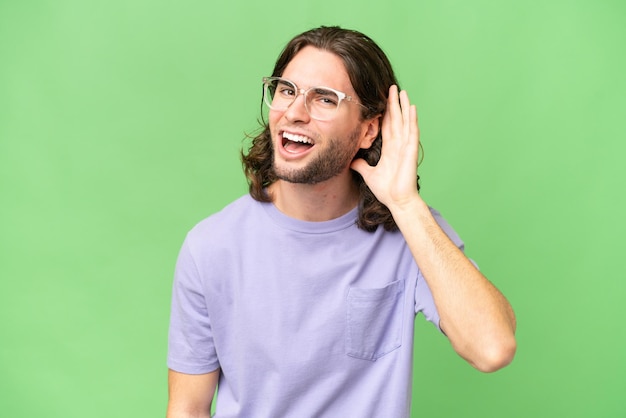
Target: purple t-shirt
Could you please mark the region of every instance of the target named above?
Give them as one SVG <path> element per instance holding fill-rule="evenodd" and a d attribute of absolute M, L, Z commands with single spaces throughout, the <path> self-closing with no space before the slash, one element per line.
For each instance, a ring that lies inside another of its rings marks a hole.
<path fill-rule="evenodd" d="M 250 196 L 244 196 L 197 225 L 187 235 L 176 265 L 169 336 L 168 367 L 182 373 L 201 374 L 221 368 L 215 416 L 220 418 L 241 417 L 267 418 L 288 417 L 409 417 L 411 394 L 414 321 L 416 313 L 421 312 L 437 326 L 439 317 L 429 289 L 400 232 L 387 232 L 381 227 L 371 234 L 356 227 L 357 209 L 333 220 L 324 222 L 305 222 L 288 217 L 277 210 L 273 204 L 254 201 Z M 434 209 L 433 214 L 444 231 L 462 249 L 462 241 Z"/>

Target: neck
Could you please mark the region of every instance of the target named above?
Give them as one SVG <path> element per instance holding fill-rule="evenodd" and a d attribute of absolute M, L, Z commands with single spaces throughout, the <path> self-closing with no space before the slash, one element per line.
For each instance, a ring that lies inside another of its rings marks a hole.
<path fill-rule="evenodd" d="M 276 181 L 268 189 L 274 204 L 281 212 L 293 218 L 305 221 L 318 222 L 331 220 L 339 217 L 350 211 L 358 204 L 359 194 L 357 187 L 350 175 L 342 178 L 336 178 L 315 185 L 291 183 L 281 180 Z"/>

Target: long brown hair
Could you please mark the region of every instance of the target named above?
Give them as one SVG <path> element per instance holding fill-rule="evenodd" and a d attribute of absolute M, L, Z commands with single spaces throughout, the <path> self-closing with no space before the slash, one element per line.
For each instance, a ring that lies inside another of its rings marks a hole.
<path fill-rule="evenodd" d="M 338 27 L 320 27 L 305 32 L 292 39 L 284 49 L 276 62 L 272 76 L 279 77 L 296 54 L 306 46 L 311 46 L 334 53 L 342 59 L 354 90 L 364 106 L 360 116 L 364 120 L 384 114 L 390 86 L 398 83 L 389 60 L 379 46 L 369 37 L 359 32 Z M 273 154 L 269 124 L 261 120 L 262 132 L 253 138 L 247 154 L 242 150 L 241 156 L 245 174 L 249 184 L 249 192 L 254 199 L 264 202 L 271 202 L 271 197 L 265 192 L 266 188 L 277 180 L 273 167 Z M 353 170 L 354 180 L 359 188 L 360 196 L 357 226 L 373 233 L 381 223 L 387 231 L 397 230 L 397 226 L 388 208 L 377 199 L 359 174 Z M 370 165 L 376 165 L 380 157 L 382 145 L 382 137 L 380 130 L 370 149 L 360 149 L 355 158 L 362 158 Z"/>

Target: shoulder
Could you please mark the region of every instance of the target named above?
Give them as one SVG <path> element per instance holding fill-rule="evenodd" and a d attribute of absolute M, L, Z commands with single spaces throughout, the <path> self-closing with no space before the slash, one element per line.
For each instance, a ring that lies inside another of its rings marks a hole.
<path fill-rule="evenodd" d="M 261 202 L 257 202 L 248 195 L 244 195 L 226 206 L 222 209 L 197 223 L 187 234 L 187 240 L 193 242 L 199 240 L 204 241 L 209 237 L 219 237 L 225 234 L 233 234 L 233 231 L 240 230 L 250 223 L 259 223 L 259 217 L 264 210 Z"/>

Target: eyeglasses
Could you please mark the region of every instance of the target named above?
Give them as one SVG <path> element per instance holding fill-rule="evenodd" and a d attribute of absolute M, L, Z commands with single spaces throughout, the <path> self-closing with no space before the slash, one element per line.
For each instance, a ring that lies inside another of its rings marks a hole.
<path fill-rule="evenodd" d="M 293 103 L 301 93 L 304 97 L 305 108 L 311 118 L 322 121 L 327 121 L 334 118 L 340 105 L 343 100 L 349 101 L 365 108 L 361 103 L 354 101 L 353 97 L 349 96 L 342 92 L 326 87 L 312 87 L 306 90 L 298 88 L 294 82 L 278 77 L 263 77 L 264 91 L 264 101 L 267 106 L 274 110 L 284 111 Z"/>

